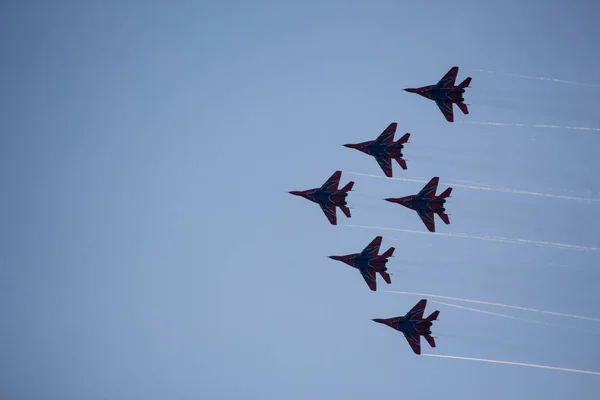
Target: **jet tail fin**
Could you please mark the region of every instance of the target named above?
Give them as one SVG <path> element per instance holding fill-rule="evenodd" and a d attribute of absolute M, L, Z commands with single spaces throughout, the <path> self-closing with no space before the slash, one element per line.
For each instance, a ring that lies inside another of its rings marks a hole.
<path fill-rule="evenodd" d="M 450 224 L 449 217 L 448 215 L 443 212 L 439 212 L 438 214 L 439 216 L 446 225 Z"/>
<path fill-rule="evenodd" d="M 439 195 L 439 197 L 444 198 L 450 197 L 451 192 L 452 192 L 452 187 L 448 188 Z"/>
<path fill-rule="evenodd" d="M 426 318 L 426 321 L 432 321 L 436 320 L 440 312 L 437 310 L 436 309 L 431 315 Z"/>
<path fill-rule="evenodd" d="M 383 257 L 388 258 L 392 256 L 395 250 L 395 248 L 394 247 L 390 247 L 387 251 L 380 255 Z"/>
<path fill-rule="evenodd" d="M 467 77 L 461 84 L 459 84 L 458 88 L 464 88 L 469 87 L 469 85 L 472 79 L 471 77 Z"/>
<path fill-rule="evenodd" d="M 460 103 L 456 103 L 457 105 L 465 115 L 469 114 L 469 112 L 468 108 L 466 104 L 462 102 L 458 102 Z"/>
<path fill-rule="evenodd" d="M 351 191 L 354 185 L 354 183 L 355 182 L 351 181 L 349 183 L 344 186 L 341 190 L 343 192 L 347 192 Z"/>
<path fill-rule="evenodd" d="M 401 137 L 396 143 L 400 144 L 404 144 L 408 142 L 410 135 L 410 133 L 407 133 Z"/>
<path fill-rule="evenodd" d="M 346 206 L 339 206 L 342 211 L 346 216 L 346 217 L 351 218 L 351 214 L 350 209 Z"/>
<path fill-rule="evenodd" d="M 406 160 L 400 157 L 396 158 L 395 159 L 400 166 L 403 170 L 406 170 L 407 168 Z"/>
<path fill-rule="evenodd" d="M 424 335 L 425 338 L 431 347 L 434 348 L 436 347 L 435 339 L 431 336 L 427 334 L 428 335 Z"/>
<path fill-rule="evenodd" d="M 380 274 L 387 284 L 391 284 L 391 279 L 390 275 L 386 272 L 379 272 Z"/>

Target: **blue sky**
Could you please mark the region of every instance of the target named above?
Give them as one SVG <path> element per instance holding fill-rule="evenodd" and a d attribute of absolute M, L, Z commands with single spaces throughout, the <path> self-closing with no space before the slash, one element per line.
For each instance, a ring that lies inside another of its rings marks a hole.
<path fill-rule="evenodd" d="M 350 174 L 383 175 L 373 159 L 341 145 L 373 139 L 392 121 L 398 121 L 398 134 L 413 134 L 405 150 L 409 170 L 394 169 L 395 177 L 425 179 L 439 175 L 441 190 L 453 183 L 599 199 L 597 151 L 600 131 L 532 127 L 538 124 L 600 128 L 597 106 L 600 88 L 511 76 L 507 73 L 600 84 L 599 4 L 588 2 L 510 0 L 506 2 L 303 1 L 208 2 L 110 1 L 3 2 L 0 19 L 1 80 L 0 157 L 3 193 L 0 265 L 0 312 L 4 322 L 0 338 L 0 397 L 4 399 L 291 399 L 370 398 L 419 395 L 472 399 L 589 397 L 600 389 L 598 376 L 513 366 L 415 356 L 400 333 L 370 321 L 405 314 L 421 297 L 388 293 L 384 290 L 420 292 L 509 304 L 599 318 L 598 253 L 487 240 L 346 227 L 350 224 L 427 231 L 415 213 L 380 199 L 415 194 L 424 184 Z M 455 304 L 560 325 L 548 326 L 429 303 L 427 312 L 440 309 L 440 320 L 433 326 L 439 347 L 424 352 L 600 371 L 599 322 L 448 301 Z M 599 203 L 456 187 L 448 204 L 451 225 L 437 222 L 438 232 L 600 247 Z M 357 272 L 325 256 L 358 252 L 377 235 L 383 235 L 383 247 L 396 246 L 391 284 L 371 293 Z M 435 83 L 452 65 L 460 65 L 459 78 L 474 77 L 465 97 L 472 113 L 464 117 L 455 107 L 456 123 L 448 124 L 432 102 L 400 89 Z M 317 206 L 286 192 L 319 186 L 337 169 L 343 170 L 342 183 L 357 182 L 349 198 L 353 216 L 331 227 Z M 465 122 L 504 122 L 495 126 Z"/>

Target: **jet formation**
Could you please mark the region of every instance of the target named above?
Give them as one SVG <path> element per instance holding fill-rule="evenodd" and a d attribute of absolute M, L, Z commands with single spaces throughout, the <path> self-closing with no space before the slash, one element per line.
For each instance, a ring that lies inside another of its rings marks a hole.
<path fill-rule="evenodd" d="M 446 188 L 440 195 L 436 195 L 440 178 L 435 176 L 416 194 L 384 199 L 389 202 L 399 204 L 416 212 L 429 232 L 436 232 L 434 214 L 438 215 L 446 225 L 450 224 L 449 216 L 446 212 L 445 204 L 452 191 L 451 187 Z M 398 123 L 393 121 L 376 139 L 353 144 L 343 144 L 344 147 L 355 149 L 374 157 L 386 177 L 393 178 L 393 159 L 404 171 L 408 168 L 402 152 L 412 134 L 406 133 L 396 142 L 394 138 Z M 388 284 L 392 284 L 387 265 L 395 250 L 393 246 L 383 253 L 378 254 L 384 237 L 378 235 L 359 253 L 329 256 L 331 259 L 342 262 L 358 270 L 372 292 L 377 290 L 377 273 Z M 437 84 L 416 88 L 408 88 L 404 91 L 418 94 L 434 101 L 448 122 L 454 122 L 453 103 L 457 105 L 465 115 L 470 114 L 464 100 L 464 94 L 471 81 L 469 76 L 456 87 L 455 82 L 458 72 L 457 66 L 451 68 Z M 422 318 L 428 301 L 422 298 L 410 311 L 403 316 L 384 319 L 379 318 L 372 321 L 386 325 L 403 333 L 414 353 L 421 354 L 420 338 L 422 335 L 433 349 L 437 346 L 432 335 L 431 326 L 440 313 L 436 310 L 426 318 Z M 342 174 L 342 170 L 337 170 L 321 187 L 300 191 L 290 191 L 289 193 L 318 203 L 331 225 L 337 225 L 336 208 L 340 208 L 347 218 L 352 218 L 348 204 L 349 192 L 353 191 L 354 182 L 350 181 L 342 189 L 338 189 Z"/>
<path fill-rule="evenodd" d="M 351 218 L 351 213 L 347 205 L 346 197 L 348 196 L 348 192 L 352 190 L 354 182 L 350 182 L 339 191 L 338 188 L 342 173 L 341 171 L 337 171 L 319 188 L 315 188 L 302 191 L 291 191 L 288 193 L 302 197 L 318 204 L 332 225 L 337 225 L 336 207 L 339 207 L 348 218 Z"/>

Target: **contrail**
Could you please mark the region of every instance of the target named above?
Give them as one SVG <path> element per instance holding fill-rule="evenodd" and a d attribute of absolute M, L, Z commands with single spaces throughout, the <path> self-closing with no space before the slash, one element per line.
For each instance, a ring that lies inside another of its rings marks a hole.
<path fill-rule="evenodd" d="M 531 125 L 523 124 L 515 124 L 499 122 L 493 122 L 471 121 L 457 121 L 460 123 L 472 124 L 481 125 L 506 126 L 523 127 L 544 128 L 559 129 L 564 129 L 586 131 L 591 131 L 600 132 L 600 128 L 583 127 L 554 125 L 538 124 Z"/>
<path fill-rule="evenodd" d="M 574 369 L 559 367 L 543 365 L 525 363 L 515 362 L 496 360 L 477 358 L 445 355 L 431 354 L 421 354 L 422 356 L 443 358 L 484 362 L 491 363 L 521 366 L 562 371 L 593 375 L 600 375 L 600 372 L 585 370 Z"/>
<path fill-rule="evenodd" d="M 522 318 L 517 317 L 505 314 L 498 313 L 467 307 L 456 305 L 449 303 L 441 302 L 433 300 L 429 300 L 429 302 L 437 304 L 445 305 L 451 307 L 462 309 L 475 312 L 491 315 L 521 321 L 546 325 L 546 326 L 559 327 L 559 325 L 540 321 Z"/>
<path fill-rule="evenodd" d="M 598 332 L 592 330 L 575 328 L 567 325 L 561 325 L 540 321 L 536 320 L 517 317 L 510 315 L 492 312 L 473 308 L 461 306 L 449 303 L 442 302 L 433 300 L 429 300 L 430 302 L 447 306 L 490 315 L 531 323 L 540 324 L 550 327 L 560 328 L 576 332 L 582 332 L 590 334 L 598 335 Z"/>
<path fill-rule="evenodd" d="M 393 293 L 410 295 L 431 297 L 457 301 L 501 307 L 515 309 L 525 311 L 534 312 L 556 316 L 566 317 L 586 320 L 600 322 L 600 318 L 582 316 L 571 314 L 548 311 L 537 309 L 500 303 L 489 302 L 485 301 L 460 298 L 447 296 L 438 295 L 425 293 L 411 292 L 397 291 L 387 291 L 385 292 Z"/>
<path fill-rule="evenodd" d="M 521 239 L 516 239 L 492 236 L 472 236 L 460 233 L 446 233 L 418 231 L 414 230 L 395 228 L 369 226 L 355 225 L 344 225 L 342 226 L 355 228 L 372 229 L 394 231 L 400 232 L 421 234 L 473 239 L 505 243 L 518 244 L 525 244 L 538 246 L 585 251 L 591 251 L 600 252 L 600 248 L 566 244 L 561 243 L 540 241 Z"/>
<path fill-rule="evenodd" d="M 592 87 L 596 87 L 600 88 L 600 85 L 597 84 L 587 83 L 565 80 L 550 78 L 537 76 L 533 76 L 513 73 L 508 73 L 496 72 L 488 70 L 477 69 L 473 69 L 472 71 L 483 72 L 490 74 L 497 74 L 522 78 L 554 82 L 581 86 Z"/>
<path fill-rule="evenodd" d="M 586 198 L 580 197 L 559 195 L 515 189 L 500 187 L 482 186 L 470 185 L 452 182 L 446 182 L 446 184 L 450 186 L 470 189 L 490 191 L 528 195 L 570 200 L 584 201 L 589 202 L 600 202 L 600 198 Z M 429 182 L 429 179 L 419 178 L 390 178 L 378 175 L 353 172 L 348 173 L 354 175 L 394 180 L 410 182 L 425 183 Z"/>

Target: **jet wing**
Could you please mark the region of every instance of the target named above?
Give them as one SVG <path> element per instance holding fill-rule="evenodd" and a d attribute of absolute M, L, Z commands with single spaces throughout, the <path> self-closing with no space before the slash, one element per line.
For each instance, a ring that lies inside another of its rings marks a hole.
<path fill-rule="evenodd" d="M 431 198 L 435 197 L 438 184 L 439 184 L 439 177 L 433 177 L 423 188 L 419 193 L 418 196 L 426 198 Z"/>
<path fill-rule="evenodd" d="M 431 210 L 427 210 L 421 211 L 417 210 L 417 212 L 419 216 L 422 220 L 425 225 L 430 232 L 435 232 L 435 228 L 434 215 L 432 211 Z"/>
<path fill-rule="evenodd" d="M 410 319 L 411 320 L 419 320 L 423 319 L 423 315 L 427 304 L 427 300 L 426 299 L 422 299 L 406 314 L 406 318 Z"/>
<path fill-rule="evenodd" d="M 376 142 L 389 144 L 393 142 L 395 133 L 397 128 L 397 123 L 393 122 L 380 134 L 376 140 Z"/>
<path fill-rule="evenodd" d="M 366 246 L 362 252 L 362 255 L 378 255 L 379 249 L 381 245 L 382 241 L 382 236 L 377 236 L 370 244 Z"/>
<path fill-rule="evenodd" d="M 332 204 L 327 204 L 319 203 L 319 204 L 325 215 L 328 219 L 331 224 L 333 225 L 337 225 L 336 207 Z"/>
<path fill-rule="evenodd" d="M 391 161 L 391 157 L 387 156 L 375 156 L 375 158 L 379 165 L 382 170 L 387 177 L 392 177 L 393 175 L 393 170 Z"/>
<path fill-rule="evenodd" d="M 365 281 L 369 287 L 372 291 L 376 291 L 376 274 L 374 271 L 366 270 L 362 270 L 360 271 Z"/>
<path fill-rule="evenodd" d="M 420 336 L 418 333 L 414 332 L 403 332 L 405 337 L 415 354 L 420 355 L 421 353 Z"/>
<path fill-rule="evenodd" d="M 337 171 L 322 185 L 321 189 L 324 190 L 330 191 L 334 191 L 338 190 L 338 186 L 341 178 L 342 173 L 341 171 Z"/>
<path fill-rule="evenodd" d="M 442 113 L 447 120 L 449 122 L 453 122 L 453 103 L 449 101 L 435 100 L 436 103 Z"/>
<path fill-rule="evenodd" d="M 437 84 L 436 87 L 440 88 L 444 87 L 447 88 L 455 86 L 455 82 L 458 72 L 459 67 L 455 66 L 451 68 Z"/>

